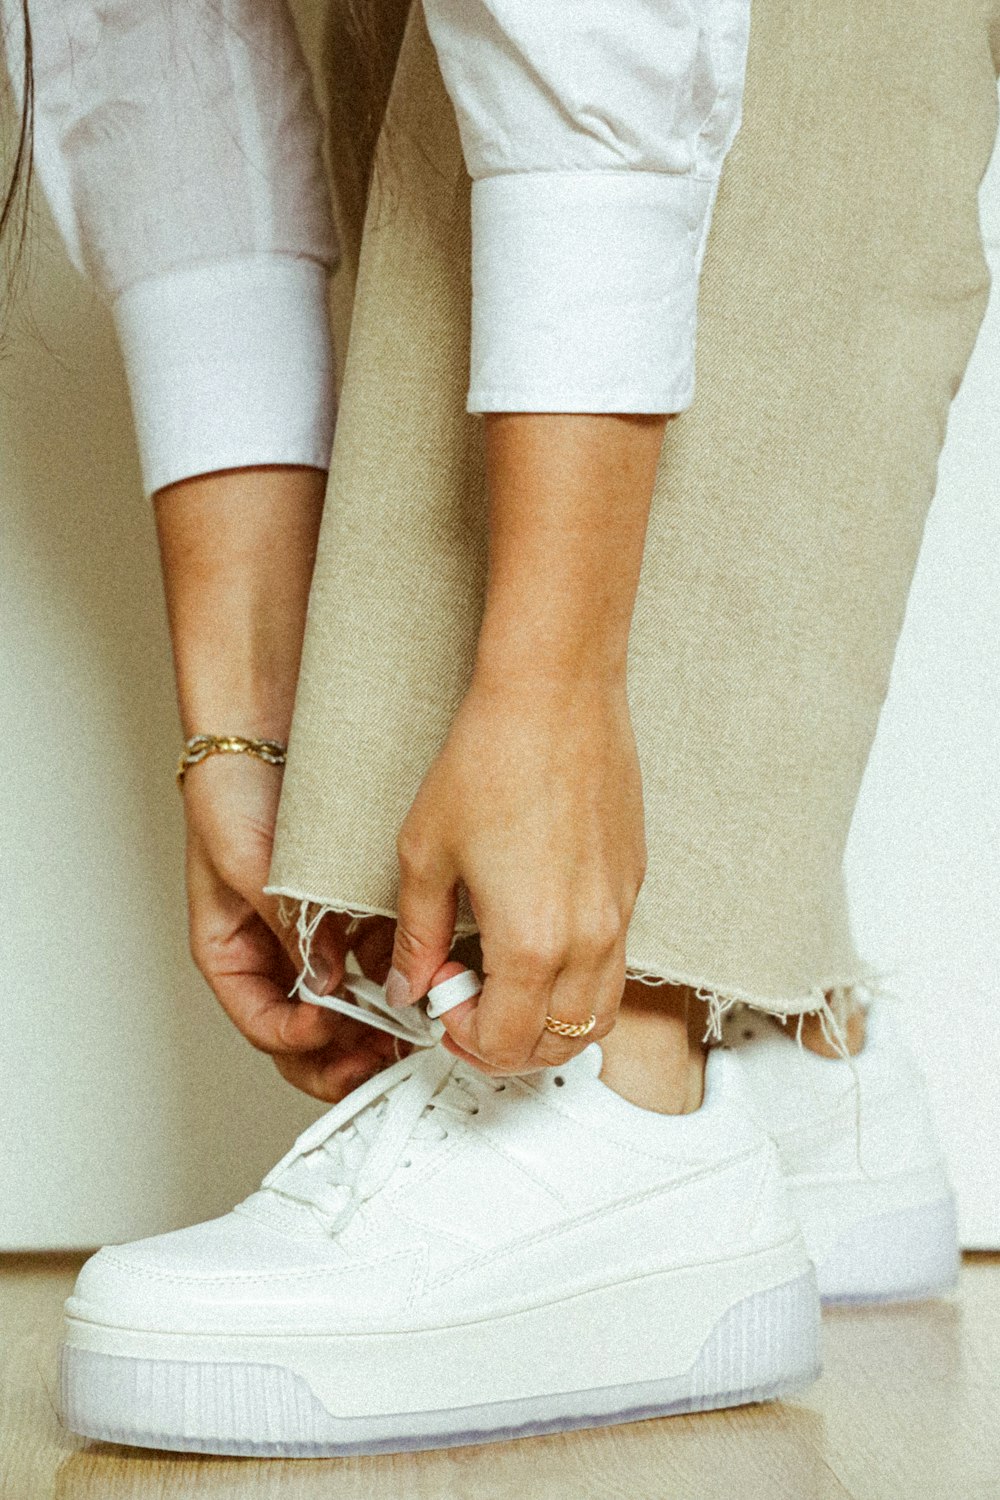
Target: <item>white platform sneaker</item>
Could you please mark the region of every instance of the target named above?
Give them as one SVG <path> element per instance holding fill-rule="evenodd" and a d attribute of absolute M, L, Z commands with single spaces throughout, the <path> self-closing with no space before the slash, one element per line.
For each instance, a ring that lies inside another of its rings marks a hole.
<path fill-rule="evenodd" d="M 744 1403 L 796 1392 L 818 1374 L 819 1307 L 813 1270 L 791 1213 L 774 1146 L 737 1104 L 739 1064 L 721 1049 L 709 1057 L 704 1105 L 690 1116 L 666 1117 L 631 1106 L 599 1081 L 602 1052 L 596 1042 L 562 1068 L 498 1081 L 464 1065 L 437 1043 L 442 1026 L 419 1009 L 391 1011 L 377 986 L 352 978 L 347 1007 L 419 1044 L 412 1053 L 361 1087 L 307 1130 L 258 1191 L 222 1219 L 100 1252 L 87 1263 L 69 1300 L 61 1364 L 61 1402 L 65 1425 L 89 1437 L 153 1447 L 226 1454 L 318 1456 L 439 1447 Z"/>
<path fill-rule="evenodd" d="M 926 1085 L 885 1000 L 874 1000 L 868 1009 L 865 1045 L 851 1067 L 845 1060 L 824 1058 L 796 1046 L 793 1019 L 784 1025 L 766 1014 L 741 1008 L 723 1020 L 723 1041 L 743 1069 L 755 1118 L 777 1144 L 793 1207 L 815 1264 L 821 1298 L 828 1303 L 908 1300 L 945 1293 L 955 1285 L 959 1262 L 954 1199 L 935 1130 Z"/>

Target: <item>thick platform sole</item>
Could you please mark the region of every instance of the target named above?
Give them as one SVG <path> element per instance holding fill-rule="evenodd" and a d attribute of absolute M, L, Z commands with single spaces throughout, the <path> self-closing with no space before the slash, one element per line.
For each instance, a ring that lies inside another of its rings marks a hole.
<path fill-rule="evenodd" d="M 817 1283 L 824 1306 L 920 1300 L 949 1293 L 957 1283 L 960 1263 L 954 1198 L 949 1194 L 934 1201 L 859 1219 L 840 1235 L 831 1251 L 817 1258 Z"/>
<path fill-rule="evenodd" d="M 738 1298 L 717 1318 L 686 1368 L 670 1370 L 671 1341 L 661 1333 L 681 1316 L 694 1273 L 664 1272 L 627 1285 L 585 1294 L 528 1314 L 412 1335 L 326 1336 L 251 1341 L 270 1357 L 220 1358 L 221 1338 L 132 1333 L 70 1319 L 60 1357 L 61 1415 L 68 1429 L 90 1438 L 151 1448 L 241 1456 L 344 1456 L 456 1446 L 743 1404 L 792 1395 L 805 1388 L 819 1374 L 819 1308 L 814 1271 L 798 1247 L 796 1275 Z M 353 1365 L 360 1349 L 367 1354 L 368 1379 L 352 1389 L 353 1414 L 337 1409 L 327 1377 L 343 1355 Z M 454 1391 L 488 1384 L 523 1389 L 522 1395 L 460 1404 L 439 1399 L 450 1370 Z M 571 1378 L 574 1366 L 616 1375 L 613 1383 L 587 1385 Z M 666 1373 L 658 1378 L 621 1379 L 629 1368 L 645 1373 L 659 1362 Z M 696 1268 L 706 1287 L 732 1263 Z M 107 1351 L 121 1342 L 150 1345 L 147 1354 Z M 402 1340 L 423 1340 L 418 1360 L 407 1357 Z M 606 1347 L 595 1349 L 593 1329 L 605 1330 Z M 401 1409 L 386 1410 L 387 1382 Z M 477 1348 L 477 1364 L 467 1365 L 467 1347 Z M 560 1388 L 553 1388 L 552 1365 L 560 1374 Z M 173 1342 L 183 1357 L 168 1357 Z"/>

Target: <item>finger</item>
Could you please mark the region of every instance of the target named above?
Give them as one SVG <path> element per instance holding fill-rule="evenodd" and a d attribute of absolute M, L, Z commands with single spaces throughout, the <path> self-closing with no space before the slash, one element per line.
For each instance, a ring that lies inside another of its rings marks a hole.
<path fill-rule="evenodd" d="M 599 1041 L 614 1028 L 625 984 L 625 955 L 623 943 L 595 975 L 590 967 L 568 966 L 557 976 L 547 1012 L 555 1019 L 572 1024 L 586 1024 L 593 1014 L 596 1023 L 589 1032 L 579 1037 L 565 1037 L 543 1026 L 533 1048 L 526 1070 L 563 1065 L 595 1041 Z"/>
<path fill-rule="evenodd" d="M 214 993 L 227 1014 L 246 1039 L 257 1049 L 270 1054 L 312 1052 L 333 1042 L 338 1034 L 339 1018 L 331 1011 L 288 998 L 286 989 L 265 975 L 245 970 L 214 973 L 210 980 Z"/>
<path fill-rule="evenodd" d="M 184 798 L 189 834 L 189 877 L 192 863 L 201 866 L 203 873 L 214 880 L 215 888 L 228 887 L 256 912 L 280 943 L 296 973 L 303 967 L 293 904 L 283 916 L 281 897 L 265 893 L 281 779 L 274 768 L 246 757 L 211 756 L 194 777 L 185 778 Z M 329 968 L 340 969 L 344 947 L 341 934 L 335 932 L 336 917 L 324 924 L 314 946 L 319 954 L 334 936 Z M 335 972 L 328 987 L 332 989 L 340 977 Z M 327 987 L 317 986 L 321 994 Z"/>
<path fill-rule="evenodd" d="M 384 985 L 390 967 L 395 933 L 395 924 L 392 918 L 378 916 L 364 919 L 358 926 L 350 944 L 351 949 L 363 974 L 377 984 Z"/>
<path fill-rule="evenodd" d="M 509 1076 L 509 1070 L 494 1067 L 480 1058 L 462 1048 L 447 1032 L 441 1039 L 440 1045 L 455 1056 L 474 1067 L 487 1076 Z"/>
<path fill-rule="evenodd" d="M 298 923 L 283 917 L 279 898 L 267 895 L 261 890 L 248 890 L 247 897 L 278 939 L 294 967 L 296 974 L 301 973 L 307 986 L 316 994 L 324 996 L 333 993 L 343 979 L 347 946 L 346 930 L 350 919 L 343 913 L 327 912 L 309 938 L 308 959 L 304 953 Z"/>
<path fill-rule="evenodd" d="M 202 860 L 195 857 L 188 860 L 189 935 L 193 959 L 228 1016 L 251 1044 L 264 1051 L 314 1050 L 327 1045 L 337 1034 L 339 1018 L 332 1012 L 288 998 L 296 973 L 285 949 L 258 913 Z"/>
<path fill-rule="evenodd" d="M 482 996 L 457 1008 L 441 1018 L 449 1034 L 442 1044 L 458 1056 L 475 1063 L 490 1074 L 534 1071 L 565 1063 L 585 1049 L 593 1041 L 603 1039 L 615 1025 L 625 983 L 625 946 L 622 938 L 596 974 L 589 965 L 567 966 L 557 972 L 540 1020 L 529 1002 L 526 1006 L 520 1046 L 525 1055 L 518 1058 L 493 1041 L 474 1011 Z M 565 1038 L 545 1027 L 546 1014 L 573 1024 L 585 1024 L 593 1013 L 596 1023 L 584 1037 Z M 516 1020 L 508 1007 L 501 1022 L 516 1046 Z"/>
<path fill-rule="evenodd" d="M 332 1048 L 305 1054 L 281 1054 L 274 1057 L 275 1065 L 283 1078 L 301 1091 L 329 1103 L 336 1103 L 377 1073 L 386 1069 L 394 1060 L 373 1049 L 356 1049 L 344 1054 Z"/>
<path fill-rule="evenodd" d="M 390 966 L 386 981 L 386 997 L 390 1004 L 398 1006 L 414 1003 L 427 993 L 437 972 L 447 961 L 453 939 L 457 907 L 457 878 L 446 860 L 434 851 L 414 847 L 401 837 L 399 847 L 400 875 L 399 907 Z"/>
<path fill-rule="evenodd" d="M 521 1071 L 530 1058 L 543 1027 L 544 1017 L 559 969 L 558 958 L 536 954 L 507 971 L 486 974 L 482 992 L 472 1001 L 463 1003 L 441 1017 L 447 1033 L 466 1053 L 498 1070 L 511 1073 Z"/>

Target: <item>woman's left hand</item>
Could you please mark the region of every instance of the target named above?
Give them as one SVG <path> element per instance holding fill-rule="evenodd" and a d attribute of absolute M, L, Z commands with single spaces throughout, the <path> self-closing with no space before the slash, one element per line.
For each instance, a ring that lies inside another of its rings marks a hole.
<path fill-rule="evenodd" d="M 218 755 L 191 769 L 184 783 L 184 803 L 187 831 L 187 883 L 191 950 L 197 966 L 230 1019 L 254 1047 L 271 1056 L 281 1075 L 298 1089 L 326 1102 L 337 1102 L 372 1073 L 394 1061 L 393 1038 L 345 1015 L 291 997 L 290 993 L 301 962 L 295 930 L 281 922 L 278 900 L 265 894 L 281 777 L 280 769 L 241 755 Z M 347 921 L 331 913 L 314 939 L 312 984 L 322 994 L 329 994 L 343 975 Z"/>

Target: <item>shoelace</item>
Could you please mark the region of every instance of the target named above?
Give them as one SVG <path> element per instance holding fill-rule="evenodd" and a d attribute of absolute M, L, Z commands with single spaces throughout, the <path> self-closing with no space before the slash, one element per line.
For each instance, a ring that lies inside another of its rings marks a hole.
<path fill-rule="evenodd" d="M 386 1003 L 383 989 L 360 975 L 348 974 L 339 988 L 353 996 L 353 1001 L 341 993 L 323 998 L 321 1003 L 415 1044 L 416 1050 L 367 1081 L 302 1133 L 289 1151 L 263 1179 L 262 1188 L 307 1206 L 332 1235 L 344 1228 L 360 1205 L 379 1191 L 400 1161 L 409 1141 L 418 1135 L 441 1139 L 447 1130 L 430 1116 L 429 1110 L 464 1118 L 480 1108 L 471 1076 L 451 1053 L 438 1045 L 445 1028 L 416 1005 L 396 1011 Z M 296 990 L 306 1001 L 315 998 L 300 980 Z"/>

